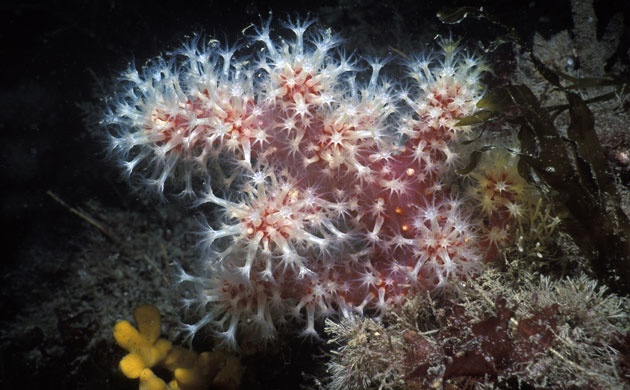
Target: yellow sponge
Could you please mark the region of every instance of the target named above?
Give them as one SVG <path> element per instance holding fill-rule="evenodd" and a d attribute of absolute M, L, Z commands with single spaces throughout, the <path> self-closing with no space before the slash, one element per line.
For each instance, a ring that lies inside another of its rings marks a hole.
<path fill-rule="evenodd" d="M 187 390 L 201 390 L 207 387 L 216 373 L 214 369 L 215 367 L 210 366 L 208 356 L 208 351 L 196 356 L 196 358 L 191 366 L 180 366 L 174 369 L 173 373 L 175 379 L 180 387 Z"/>
<path fill-rule="evenodd" d="M 141 356 L 135 353 L 129 353 L 120 361 L 119 365 L 124 375 L 129 378 L 139 378 L 143 370 L 147 368 L 145 363 Z"/>
<path fill-rule="evenodd" d="M 140 382 L 139 390 L 168 390 L 169 388 L 164 381 L 155 375 L 150 369 L 146 368 L 142 372 L 139 378 Z"/>
<path fill-rule="evenodd" d="M 134 311 L 134 318 L 137 325 L 137 329 L 127 321 L 120 321 L 114 327 L 113 334 L 118 345 L 129 352 L 119 363 L 122 373 L 129 378 L 139 378 L 139 390 L 204 390 L 211 386 L 227 390 L 234 390 L 238 388 L 242 377 L 243 369 L 238 358 L 230 354 L 222 352 L 205 352 L 201 354 L 182 348 L 173 346 L 167 340 L 159 338 L 160 332 L 160 314 L 157 308 L 151 305 L 138 306 Z M 167 384 L 150 369 L 158 364 L 173 373 L 173 380 Z"/>
<path fill-rule="evenodd" d="M 158 310 L 154 306 L 148 305 L 138 306 L 134 311 L 134 317 L 138 326 L 139 331 L 128 322 L 124 320 L 117 323 L 114 328 L 113 334 L 118 345 L 129 352 L 120 362 L 120 367 L 124 375 L 130 378 L 138 378 L 145 368 L 151 368 L 165 359 L 172 346 L 167 340 L 162 339 L 158 339 L 160 332 L 160 315 Z"/>
<path fill-rule="evenodd" d="M 161 331 L 160 312 L 154 305 L 142 305 L 135 308 L 134 313 L 134 318 L 138 327 L 139 332 L 148 342 L 153 343 L 158 340 Z"/>

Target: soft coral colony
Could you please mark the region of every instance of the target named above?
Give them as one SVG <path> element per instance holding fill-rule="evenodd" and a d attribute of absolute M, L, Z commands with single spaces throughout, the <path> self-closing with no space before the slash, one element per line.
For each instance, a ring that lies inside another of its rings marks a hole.
<path fill-rule="evenodd" d="M 465 53 L 451 40 L 442 40 L 439 52 L 407 62 L 408 78 L 394 81 L 383 76 L 386 60 L 355 60 L 341 51 L 339 38 L 304 21 L 285 24 L 292 37 L 278 40 L 271 36 L 269 23 L 252 30 L 251 45 L 260 48 L 256 55 L 241 57 L 236 47 L 227 47 L 195 37 L 178 49 L 145 65 L 139 73 L 133 66 L 122 76 L 122 90 L 110 102 L 104 123 L 111 132 L 111 148 L 129 174 L 139 173 L 144 183 L 165 191 L 181 192 L 198 205 L 211 204 L 220 216 L 210 218 L 204 229 L 204 275 L 193 276 L 181 271 L 179 279 L 199 286 L 198 298 L 185 300 L 188 306 L 201 309 L 201 321 L 186 326 L 191 335 L 209 324 L 226 344 L 234 347 L 239 328 L 266 340 L 275 337 L 279 325 L 294 320 L 304 321 L 303 335 L 316 335 L 314 325 L 319 317 L 368 313 L 378 318 L 415 291 L 441 288 L 451 281 L 465 280 L 478 271 L 491 246 L 505 238 L 506 221 L 523 191 L 510 188 L 509 173 L 492 173 L 477 191 L 451 191 L 449 186 L 468 128 L 455 126 L 457 119 L 471 114 L 483 91 L 479 78 L 484 68 L 477 57 Z M 476 193 L 490 217 L 471 217 Z"/>

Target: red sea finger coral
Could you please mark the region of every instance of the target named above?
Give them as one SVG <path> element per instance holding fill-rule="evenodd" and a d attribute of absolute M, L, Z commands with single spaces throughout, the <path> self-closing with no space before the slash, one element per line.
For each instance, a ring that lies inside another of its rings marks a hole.
<path fill-rule="evenodd" d="M 458 117 L 470 115 L 484 90 L 479 79 L 484 67 L 476 57 L 466 53 L 451 40 L 441 40 L 441 52 L 408 63 L 408 80 L 388 80 L 385 59 L 358 60 L 343 54 L 338 36 L 315 27 L 313 21 L 296 21 L 285 24 L 292 37 L 279 40 L 272 35 L 269 22 L 255 29 L 248 45 L 259 50 L 248 54 L 245 47 L 222 48 L 216 41 L 197 38 L 137 71 L 134 67 L 122 74 L 120 92 L 111 99 L 103 123 L 110 131 L 110 148 L 127 172 L 142 177 L 162 193 L 185 193 L 200 209 L 214 211 L 201 235 L 205 250 L 199 277 L 180 272 L 179 280 L 198 286 L 197 298 L 186 300 L 187 306 L 200 309 L 201 321 L 185 326 L 191 337 L 204 325 L 211 325 L 223 342 L 235 348 L 239 328 L 266 340 L 275 337 L 278 326 L 294 318 L 306 322 L 302 335 L 316 336 L 315 320 L 336 314 L 367 313 L 380 317 L 414 291 L 441 288 L 453 280 L 467 279 L 479 270 L 478 223 L 464 197 L 448 189 L 467 127 L 454 127 Z"/>

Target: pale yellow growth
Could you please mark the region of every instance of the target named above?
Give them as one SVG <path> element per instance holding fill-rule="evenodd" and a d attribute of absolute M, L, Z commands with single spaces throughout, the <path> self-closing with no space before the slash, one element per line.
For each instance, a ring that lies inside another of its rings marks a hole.
<path fill-rule="evenodd" d="M 479 201 L 482 211 L 487 215 L 491 215 L 496 212 L 506 211 L 510 217 L 518 220 L 523 217 L 523 205 L 527 203 L 527 199 L 532 195 L 528 193 L 528 185 L 524 179 L 519 175 L 517 167 L 518 161 L 518 157 L 504 150 L 496 149 L 487 153 L 471 175 L 476 183 L 471 190 L 473 196 Z"/>

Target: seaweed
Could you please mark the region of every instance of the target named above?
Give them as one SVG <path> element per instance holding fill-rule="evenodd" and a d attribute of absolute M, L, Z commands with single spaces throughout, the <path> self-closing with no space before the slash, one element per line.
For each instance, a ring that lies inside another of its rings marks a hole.
<path fill-rule="evenodd" d="M 546 110 L 541 107 L 538 100 L 525 85 L 505 87 L 512 101 L 518 108 L 523 120 L 518 136 L 521 143 L 521 163 L 519 169 L 530 183 L 546 185 L 550 190 L 549 195 L 557 210 L 564 210 L 565 229 L 571 236 L 589 262 L 598 279 L 608 285 L 613 291 L 627 295 L 630 291 L 630 220 L 620 207 L 621 201 L 614 182 L 614 177 L 609 170 L 604 151 L 595 132 L 593 114 L 580 96 L 572 92 L 566 92 L 570 121 L 565 139 L 556 127 Z"/>
<path fill-rule="evenodd" d="M 564 94 L 568 103 L 545 108 L 527 85 L 509 85 L 490 90 L 477 106 L 480 110 L 471 116 L 460 118 L 458 125 L 484 124 L 500 118 L 516 124 L 519 129 L 520 151 L 512 151 L 520 156 L 519 173 L 531 184 L 543 189 L 564 221 L 564 229 L 571 237 L 589 263 L 599 281 L 605 283 L 615 292 L 626 295 L 630 294 L 630 220 L 621 207 L 621 199 L 616 187 L 615 178 L 609 167 L 605 153 L 595 130 L 595 119 L 587 104 L 618 98 L 630 81 L 620 76 L 589 77 L 579 78 L 565 74 L 542 63 L 524 43 L 516 29 L 505 25 L 481 8 L 463 7 L 458 9 L 439 12 L 438 17 L 445 23 L 458 23 L 468 17 L 486 20 L 506 30 L 506 34 L 498 38 L 488 47 L 489 52 L 502 43 L 512 43 L 524 49 L 543 78 Z M 616 90 L 585 100 L 575 91 L 606 86 L 615 86 Z M 465 174 L 475 168 L 482 152 L 490 148 L 485 146 L 471 153 L 469 165 L 458 173 Z M 554 123 L 556 117 L 568 109 L 569 124 L 564 134 Z"/>
<path fill-rule="evenodd" d="M 593 115 L 586 102 L 575 92 L 565 91 L 570 122 L 565 137 L 556 126 L 549 109 L 541 106 L 540 102 L 526 85 L 514 85 L 494 89 L 477 106 L 493 114 L 475 115 L 461 120 L 468 124 L 478 118 L 482 118 L 479 123 L 501 116 L 520 125 L 518 136 L 521 146 L 519 168 L 519 173 L 531 184 L 544 188 L 564 221 L 564 228 L 588 260 L 598 279 L 608 285 L 613 291 L 626 295 L 630 293 L 630 220 L 620 207 L 620 199 L 613 176 L 606 161 L 606 156 L 595 131 Z M 464 171 L 470 171 L 479 158 L 478 153 L 489 148 L 485 147 L 471 154 L 471 163 Z"/>

